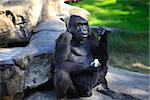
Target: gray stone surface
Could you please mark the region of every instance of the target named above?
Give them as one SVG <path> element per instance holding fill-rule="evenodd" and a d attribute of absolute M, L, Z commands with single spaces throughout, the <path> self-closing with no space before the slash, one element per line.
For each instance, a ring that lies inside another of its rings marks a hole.
<path fill-rule="evenodd" d="M 150 96 L 149 85 L 149 79 L 150 75 L 137 73 L 128 71 L 126 70 L 116 68 L 112 67 L 109 66 L 108 75 L 107 73 L 107 78 L 110 89 L 114 91 L 119 94 L 119 93 L 123 93 L 128 94 L 139 99 L 144 100 L 149 100 Z M 56 96 L 54 92 L 52 91 L 38 91 L 23 99 L 26 100 L 56 100 Z M 79 100 L 114 100 L 109 96 L 105 95 L 96 91 L 95 92 L 96 88 L 100 88 L 101 87 L 100 85 L 93 89 L 93 95 L 90 97 L 82 98 Z M 128 98 L 124 99 L 114 99 L 117 100 L 129 100 Z M 77 100 L 76 98 L 75 100 Z M 133 99 L 129 99 L 131 100 Z"/>
<path fill-rule="evenodd" d="M 65 25 L 61 20 L 57 19 L 52 19 L 54 20 L 47 20 L 45 24 L 44 22 L 40 24 L 36 28 L 35 34 L 31 37 L 30 42 L 26 47 L 6 48 L 1 48 L 0 51 L 0 76 L 1 74 L 0 81 L 0 86 L 3 87 L 4 87 L 4 83 L 6 84 L 7 90 L 3 89 L 4 90 L 0 90 L 0 92 L 8 92 L 8 95 L 12 95 L 18 92 L 23 92 L 23 90 L 27 88 L 27 87 L 32 88 L 42 84 L 48 81 L 51 77 L 51 56 L 52 54 L 55 50 L 55 44 L 56 40 L 62 32 L 63 33 L 66 29 Z M 42 27 L 42 31 L 41 29 Z"/>
<path fill-rule="evenodd" d="M 14 57 L 15 55 L 20 53 L 23 49 L 22 47 L 17 47 L 19 48 L 0 48 L 0 62 L 1 66 L 3 64 L 13 64 L 14 63 L 12 59 L 13 55 Z"/>
<path fill-rule="evenodd" d="M 109 67 L 109 72 L 107 76 L 108 83 L 110 88 L 116 92 L 124 92 L 122 93 L 130 94 L 135 97 L 140 98 L 143 100 L 149 100 L 150 96 L 150 92 L 149 88 L 150 82 L 149 77 L 150 79 L 150 74 L 142 74 L 134 72 L 131 72 L 126 70 L 118 69 L 120 68 Z"/>

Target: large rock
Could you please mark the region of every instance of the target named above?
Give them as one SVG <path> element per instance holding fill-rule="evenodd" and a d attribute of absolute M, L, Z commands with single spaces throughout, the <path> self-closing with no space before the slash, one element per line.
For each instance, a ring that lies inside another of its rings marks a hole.
<path fill-rule="evenodd" d="M 49 19 L 51 19 L 55 17 L 57 18 L 61 18 L 68 19 L 70 15 L 74 14 L 79 15 L 87 19 L 89 19 L 88 18 L 90 14 L 86 10 L 76 7 L 74 7 L 64 3 L 63 0 L 0 0 L 0 41 L 0 46 L 3 45 L 7 45 L 7 43 L 17 42 L 28 41 L 32 34 L 31 32 L 34 26 L 35 28 L 36 26 L 36 25 L 44 20 Z"/>
<path fill-rule="evenodd" d="M 52 76 L 51 69 L 52 71 L 51 63 L 52 57 L 55 50 L 55 44 L 56 40 L 62 32 L 63 33 L 66 29 L 66 27 L 64 22 L 59 19 L 61 18 L 65 20 L 68 20 L 71 14 L 72 15 L 73 14 L 80 15 L 85 18 L 88 19 L 89 15 L 90 15 L 86 10 L 76 7 L 71 6 L 64 3 L 63 0 L 0 0 L 0 46 L 1 47 L 1 45 L 6 45 L 10 43 L 23 42 L 29 42 L 29 44 L 24 47 L 5 48 L 0 48 L 0 91 L 0 97 L 5 96 L 12 96 L 12 97 L 22 93 L 25 89 L 30 88 L 38 87 L 39 85 L 43 84 L 49 80 Z"/>
<path fill-rule="evenodd" d="M 0 6 L 0 22 L 1 20 L 0 27 L 0 45 L 18 41 L 18 42 L 23 41 L 28 41 L 30 36 L 30 33 L 33 27 L 35 27 L 40 20 L 42 10 L 43 2 L 42 0 L 2 0 Z"/>
<path fill-rule="evenodd" d="M 0 86 L 1 86 L 0 90 L 0 94 L 3 95 L 13 95 L 17 93 L 23 92 L 23 90 L 27 88 L 27 87 L 32 88 L 42 84 L 48 81 L 51 77 L 51 56 L 55 49 L 55 42 L 59 35 L 66 30 L 65 24 L 60 20 L 58 19 L 54 19 L 52 20 L 46 20 L 48 21 L 42 23 L 37 26 L 34 31 L 35 33 L 30 40 L 30 43 L 25 47 L 21 47 L 11 48 L 5 49 L 7 48 L 0 49 L 0 77 Z M 7 88 L 3 89 L 1 89 L 5 87 Z M 59 29 L 56 27 L 60 27 Z"/>

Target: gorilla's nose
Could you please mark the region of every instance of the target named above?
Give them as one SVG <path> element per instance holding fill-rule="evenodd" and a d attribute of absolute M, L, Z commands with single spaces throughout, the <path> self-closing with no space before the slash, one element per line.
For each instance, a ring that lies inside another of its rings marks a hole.
<path fill-rule="evenodd" d="M 88 32 L 86 28 L 85 28 L 81 29 L 81 30 L 83 34 L 87 34 Z"/>

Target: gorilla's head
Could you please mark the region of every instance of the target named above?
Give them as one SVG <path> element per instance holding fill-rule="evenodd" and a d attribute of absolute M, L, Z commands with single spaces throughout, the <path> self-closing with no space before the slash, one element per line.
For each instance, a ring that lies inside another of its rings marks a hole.
<path fill-rule="evenodd" d="M 69 25 L 68 23 L 68 28 L 67 28 L 70 33 L 72 33 L 74 39 L 79 40 L 77 41 L 83 42 L 88 38 L 89 34 L 89 30 L 88 21 L 81 17 L 76 15 L 72 15 L 70 18 Z"/>

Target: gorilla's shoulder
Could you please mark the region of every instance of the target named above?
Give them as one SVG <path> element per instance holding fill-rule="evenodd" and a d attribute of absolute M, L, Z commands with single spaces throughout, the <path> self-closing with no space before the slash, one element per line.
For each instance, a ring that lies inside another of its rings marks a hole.
<path fill-rule="evenodd" d="M 58 41 L 64 42 L 68 42 L 71 41 L 72 38 L 72 34 L 66 31 L 65 32 L 61 34 L 57 40 Z"/>
<path fill-rule="evenodd" d="M 70 32 L 66 31 L 60 35 L 64 36 L 62 37 L 72 37 L 72 34 Z"/>

